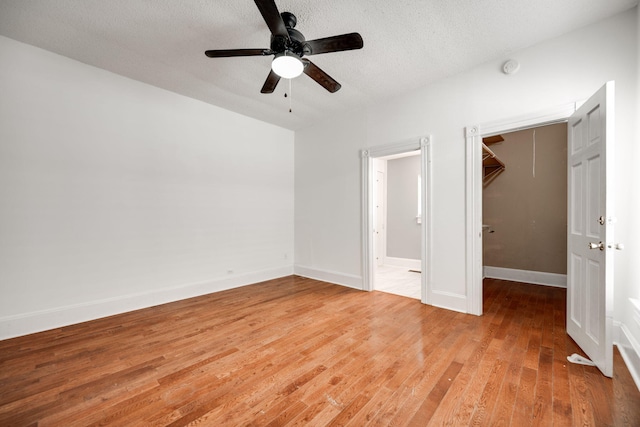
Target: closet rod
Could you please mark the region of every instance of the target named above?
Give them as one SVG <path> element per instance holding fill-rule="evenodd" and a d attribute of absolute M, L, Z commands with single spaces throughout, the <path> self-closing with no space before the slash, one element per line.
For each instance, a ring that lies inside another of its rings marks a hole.
<path fill-rule="evenodd" d="M 505 167 L 505 165 L 496 155 L 492 150 L 488 148 L 488 146 L 483 143 L 482 142 L 482 147 L 484 152 L 483 155 L 483 161 L 489 158 L 490 158 L 496 161 L 500 166 Z M 492 166 L 497 166 L 495 165 L 489 165 Z"/>

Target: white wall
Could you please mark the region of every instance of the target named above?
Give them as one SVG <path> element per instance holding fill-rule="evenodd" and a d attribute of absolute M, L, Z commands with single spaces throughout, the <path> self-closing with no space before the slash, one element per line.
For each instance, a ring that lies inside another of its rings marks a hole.
<path fill-rule="evenodd" d="M 356 112 L 296 132 L 295 165 L 295 273 L 362 289 L 360 255 L 361 248 L 360 199 L 360 159 L 358 150 L 366 146 L 366 115 Z"/>
<path fill-rule="evenodd" d="M 626 189 L 620 197 L 629 199 L 630 222 L 628 236 L 616 239 L 624 242 L 626 255 L 628 272 L 627 278 L 628 282 L 626 288 L 616 288 L 616 300 L 615 315 L 620 331 L 618 338 L 618 345 L 625 360 L 637 384 L 640 389 L 640 266 L 638 262 L 640 258 L 640 212 L 640 173 L 630 171 L 623 179 L 622 184 Z M 635 118 L 636 130 L 635 137 L 629 140 L 628 149 L 623 155 L 628 156 L 628 164 L 637 171 L 640 160 L 640 105 L 638 105 Z M 637 21 L 636 32 L 637 41 L 636 48 L 636 55 L 637 61 L 636 74 L 637 82 L 636 99 L 640 100 L 640 9 L 637 9 L 636 17 Z M 635 307 L 633 301 L 637 303 Z"/>
<path fill-rule="evenodd" d="M 635 139 L 637 68 L 637 18 L 635 9 L 599 23 L 508 55 L 521 63 L 521 70 L 511 77 L 500 72 L 501 65 L 508 57 L 489 62 L 459 75 L 426 86 L 409 94 L 399 96 L 309 128 L 296 133 L 296 262 L 319 277 L 329 270 L 333 276 L 354 286 L 361 282 L 361 264 L 360 237 L 361 223 L 359 150 L 428 134 L 433 135 L 432 154 L 433 258 L 431 284 L 434 295 L 433 304 L 463 311 L 468 307 L 465 271 L 465 127 L 524 115 L 587 98 L 608 80 L 616 80 L 616 124 L 617 128 L 616 187 L 619 193 L 617 208 L 619 240 L 631 245 L 631 220 L 640 217 L 637 207 L 638 192 L 630 194 L 627 182 L 638 177 L 633 172 L 639 159 Z M 616 253 L 616 307 L 627 306 L 625 295 L 640 282 L 640 263 L 633 262 L 634 250 Z M 624 317 L 625 309 L 615 314 L 618 321 Z M 330 180 L 323 172 L 331 169 Z"/>
<path fill-rule="evenodd" d="M 293 270 L 293 132 L 152 87 L 0 36 L 0 259 L 0 339 L 290 274 Z"/>

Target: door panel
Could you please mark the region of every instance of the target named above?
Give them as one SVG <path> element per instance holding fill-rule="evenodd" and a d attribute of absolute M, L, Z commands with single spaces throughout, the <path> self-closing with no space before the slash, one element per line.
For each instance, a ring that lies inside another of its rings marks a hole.
<path fill-rule="evenodd" d="M 386 252 L 386 235 L 385 218 L 386 202 L 384 197 L 385 191 L 385 175 L 383 171 L 377 169 L 376 174 L 375 183 L 374 214 L 374 222 L 375 226 L 374 233 L 374 250 L 376 266 L 381 267 L 384 263 Z"/>
<path fill-rule="evenodd" d="M 567 323 L 575 324 L 580 329 L 582 325 L 583 311 L 582 309 L 583 305 L 581 299 L 581 294 L 578 293 L 571 298 L 568 298 L 568 314 L 570 318 Z M 583 269 L 582 263 L 583 258 L 575 254 L 570 254 L 570 266 L 571 270 L 568 274 L 575 282 L 582 283 L 583 281 L 582 273 Z"/>
<path fill-rule="evenodd" d="M 600 199 L 600 181 L 602 172 L 600 166 L 600 156 L 598 156 L 587 160 L 587 187 L 586 191 L 587 205 L 586 220 L 587 230 L 586 232 L 588 237 L 594 240 L 599 239 L 604 230 L 602 226 L 599 222 L 599 217 L 603 215 L 601 209 L 602 203 Z"/>
<path fill-rule="evenodd" d="M 571 216 L 569 217 L 571 230 L 571 235 L 581 235 L 584 229 L 582 208 L 583 184 L 582 179 L 583 175 L 582 164 L 578 164 L 571 167 L 570 176 L 571 182 L 574 188 L 574 192 L 569 192 L 569 196 L 571 199 L 569 202 L 569 208 Z"/>
<path fill-rule="evenodd" d="M 568 213 L 567 324 L 567 332 L 606 376 L 611 376 L 613 351 L 612 338 L 612 307 L 613 267 L 610 240 L 613 236 L 613 227 L 611 219 L 611 193 L 607 192 L 608 176 L 613 140 L 613 82 L 609 82 L 592 97 L 569 119 L 568 136 Z"/>
<path fill-rule="evenodd" d="M 586 328 L 585 332 L 596 345 L 600 344 L 602 337 L 600 311 L 600 263 L 589 259 L 587 265 L 588 271 L 587 275 L 586 304 Z"/>

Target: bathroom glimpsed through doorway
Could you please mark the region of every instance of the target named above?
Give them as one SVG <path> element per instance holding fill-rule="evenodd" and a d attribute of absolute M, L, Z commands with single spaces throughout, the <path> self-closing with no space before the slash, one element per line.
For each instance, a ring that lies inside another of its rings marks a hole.
<path fill-rule="evenodd" d="M 374 290 L 386 292 L 421 300 L 421 224 L 423 216 L 421 209 L 422 204 L 421 171 L 421 150 L 374 159 L 373 221 L 374 225 Z"/>

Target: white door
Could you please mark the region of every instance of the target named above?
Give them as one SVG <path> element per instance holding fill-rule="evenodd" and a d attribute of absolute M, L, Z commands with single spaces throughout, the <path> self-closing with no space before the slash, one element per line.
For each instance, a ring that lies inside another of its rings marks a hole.
<path fill-rule="evenodd" d="M 586 354 L 606 376 L 611 377 L 613 365 L 612 322 L 613 294 L 613 264 L 612 259 L 613 219 L 611 215 L 611 193 L 606 186 L 612 184 L 606 177 L 614 171 L 611 166 L 614 129 L 613 122 L 613 112 L 614 82 L 608 82 L 570 117 L 568 125 L 568 230 L 567 309 L 567 332 Z"/>
<path fill-rule="evenodd" d="M 383 265 L 386 251 L 385 246 L 385 234 L 386 232 L 384 224 L 385 211 L 384 202 L 384 194 L 385 190 L 384 173 L 380 170 L 376 170 L 376 174 L 374 206 L 374 250 L 376 265 L 378 267 Z"/>

